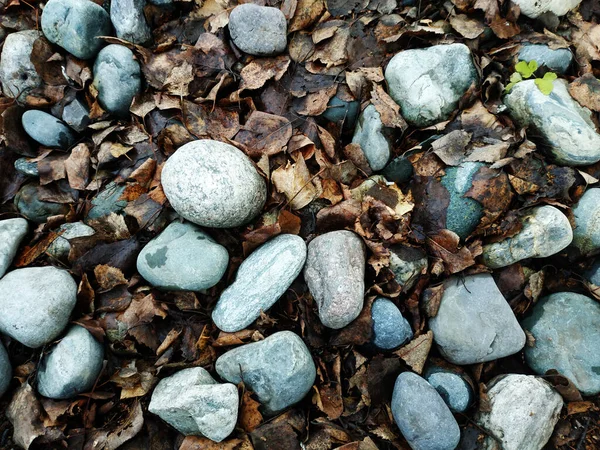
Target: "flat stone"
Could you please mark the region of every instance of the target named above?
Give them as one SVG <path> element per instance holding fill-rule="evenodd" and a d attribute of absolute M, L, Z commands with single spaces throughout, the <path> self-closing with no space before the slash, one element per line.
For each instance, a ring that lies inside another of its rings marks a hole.
<path fill-rule="evenodd" d="M 385 72 L 385 78 L 388 84 L 390 96 L 400 105 L 403 117 L 411 124 L 420 127 L 428 126 L 447 119 L 458 106 L 459 99 L 464 95 L 471 85 L 478 82 L 478 76 L 472 58 L 470 50 L 464 44 L 435 45 L 425 49 L 417 49 L 401 51 L 390 60 Z"/>
<path fill-rule="evenodd" d="M 307 250 L 305 242 L 301 237 L 290 234 L 282 234 L 273 238 L 254 251 L 239 267 L 234 283 L 223 291 L 212 313 L 212 318 L 218 328 L 226 332 L 236 332 L 245 328 L 257 319 L 262 311 L 267 311 L 287 290 L 300 273 L 306 260 Z"/>
<path fill-rule="evenodd" d="M 104 356 L 104 349 L 102 344 L 95 340 L 91 333 L 79 325 L 72 325 L 65 336 L 42 359 L 37 373 L 38 390 L 41 395 L 54 399 L 67 399 L 91 390 L 102 368 Z"/>
<path fill-rule="evenodd" d="M 95 235 L 95 230 L 82 222 L 75 222 L 73 223 L 67 223 L 63 224 L 58 228 L 57 232 L 62 233 L 58 238 L 54 240 L 46 250 L 46 253 L 55 258 L 63 260 L 68 258 L 71 247 L 69 240 L 82 237 Z"/>
<path fill-rule="evenodd" d="M 30 267 L 13 270 L 0 279 L 0 331 L 30 348 L 37 348 L 52 341 L 59 336 L 67 324 L 71 313 L 76 303 L 77 285 L 69 273 L 51 266 L 44 267 Z"/>
<path fill-rule="evenodd" d="M 22 117 L 22 125 L 28 135 L 37 142 L 47 147 L 59 148 L 65 150 L 69 147 L 74 144 L 77 138 L 73 132 L 65 123 L 51 115 L 42 111 L 36 110 L 27 110 Z"/>
<path fill-rule="evenodd" d="M 316 369 L 309 350 L 300 337 L 290 331 L 282 331 L 269 336 L 265 340 L 243 345 L 227 352 L 218 358 L 215 366 L 216 370 L 221 377 L 229 382 L 237 384 L 243 381 L 248 389 L 255 393 L 267 414 L 276 413 L 300 401 L 311 391 L 316 375 Z"/>
<path fill-rule="evenodd" d="M 394 275 L 395 280 L 402 288 L 404 292 L 410 290 L 415 284 L 421 274 L 428 266 L 427 254 L 421 249 L 400 244 L 390 247 L 390 263 L 389 267 Z"/>
<path fill-rule="evenodd" d="M 442 398 L 430 384 L 417 374 L 410 372 L 402 372 L 396 380 L 391 403 L 392 414 L 402 434 L 413 450 L 452 450 L 456 448 L 460 439 L 460 430 L 454 417 Z"/>
<path fill-rule="evenodd" d="M 28 92 L 41 86 L 43 82 L 30 59 L 34 43 L 42 34 L 34 29 L 10 33 L 5 39 L 0 58 L 0 82 L 4 95 L 11 98 L 24 98 Z"/>
<path fill-rule="evenodd" d="M 573 60 L 573 53 L 567 48 L 551 49 L 548 45 L 542 44 L 527 44 L 522 46 L 521 50 L 519 51 L 518 58 L 519 61 L 525 61 L 529 62 L 534 60 L 538 63 L 538 67 L 544 66 L 556 73 L 563 74 L 567 72 Z"/>
<path fill-rule="evenodd" d="M 304 277 L 310 291 L 318 306 L 320 321 L 327 327 L 337 329 L 343 328 L 354 320 L 360 313 L 363 307 L 365 287 L 364 279 L 365 273 L 365 247 L 361 238 L 351 231 L 341 230 L 329 232 L 315 238 L 309 243 L 307 259 L 304 271 Z"/>
<path fill-rule="evenodd" d="M 26 184 L 19 190 L 14 199 L 14 203 L 21 214 L 27 219 L 37 223 L 44 223 L 51 216 L 66 214 L 69 210 L 69 205 L 49 202 L 38 199 L 40 195 L 37 184 Z"/>
<path fill-rule="evenodd" d="M 235 6 L 229 17 L 229 31 L 234 44 L 241 50 L 246 53 L 257 56 L 269 56 L 281 53 L 286 49 L 287 43 L 287 25 L 285 15 L 277 8 L 257 5 L 250 3 Z"/>
<path fill-rule="evenodd" d="M 460 365 L 481 363 L 505 357 L 519 352 L 525 344 L 526 337 L 511 309 L 490 274 L 478 274 L 464 277 L 450 277 L 444 284 L 444 291 L 437 315 L 429 320 L 429 326 L 434 334 L 434 339 L 441 353 L 449 362 Z"/>
<path fill-rule="evenodd" d="M 15 170 L 24 175 L 31 177 L 39 177 L 39 172 L 37 162 L 31 162 L 26 158 L 18 158 L 14 164 Z"/>
<path fill-rule="evenodd" d="M 343 125 L 345 129 L 353 129 L 360 111 L 360 101 L 346 101 L 341 99 L 337 96 L 332 97 L 328 103 L 327 108 L 322 115 L 327 120 L 337 123 L 343 121 Z"/>
<path fill-rule="evenodd" d="M 92 207 L 89 211 L 86 217 L 86 220 L 90 220 L 96 219 L 110 215 L 111 213 L 120 214 L 127 205 L 127 200 L 119 200 L 125 189 L 126 185 L 119 185 L 114 182 L 110 182 L 101 192 L 92 199 L 91 203 Z"/>
<path fill-rule="evenodd" d="M 65 106 L 63 109 L 62 116 L 63 121 L 73 129 L 78 132 L 83 132 L 87 127 L 90 122 L 89 111 L 88 107 L 83 102 L 76 98 Z"/>
<path fill-rule="evenodd" d="M 0 278 L 2 278 L 11 264 L 15 256 L 19 246 L 28 231 L 28 224 L 26 220 L 21 218 L 0 220 Z"/>
<path fill-rule="evenodd" d="M 558 420 L 563 403 L 561 396 L 545 381 L 534 376 L 510 374 L 511 375 L 497 377 L 488 384 L 488 395 L 491 411 L 487 412 L 480 411 L 475 418 L 477 424 L 489 432 L 499 440 L 489 437 L 485 439 L 483 449 L 490 450 L 498 448 L 498 441 L 502 444 L 502 450 L 521 450 L 526 449 L 541 450 L 548 441 Z"/>
<path fill-rule="evenodd" d="M 212 287 L 218 283 L 227 269 L 229 258 L 228 251 L 197 226 L 188 222 L 184 223 L 172 222 L 163 232 L 148 243 L 139 254 L 137 260 L 137 268 L 139 273 L 154 286 L 168 290 L 179 290 L 200 291 Z"/>
<path fill-rule="evenodd" d="M 573 240 L 574 234 L 568 219 L 561 211 L 550 205 L 540 206 L 533 209 L 521 219 L 523 226 L 520 232 L 514 236 L 495 243 L 483 246 L 483 260 L 486 265 L 493 269 L 505 267 L 528 258 L 544 258 L 555 254 L 566 248 Z"/>
<path fill-rule="evenodd" d="M 148 410 L 162 419 L 184 435 L 201 435 L 219 443 L 233 432 L 237 421 L 239 399 L 237 386 L 230 383 L 218 384 L 206 370 L 200 367 L 195 367 L 178 371 L 174 374 L 161 380 L 154 390 Z"/>
<path fill-rule="evenodd" d="M 437 366 L 431 366 L 424 372 L 424 377 L 436 390 L 440 395 L 451 411 L 455 412 L 464 413 L 473 402 L 474 398 L 474 394 L 473 389 L 466 376 L 455 371 Z"/>
<path fill-rule="evenodd" d="M 2 397 L 9 387 L 12 376 L 12 367 L 7 353 L 2 343 L 0 341 L 0 398 Z"/>
<path fill-rule="evenodd" d="M 373 344 L 380 349 L 384 350 L 388 350 L 396 348 L 406 343 L 412 339 L 413 333 L 409 322 L 404 318 L 396 305 L 391 301 L 383 297 L 379 297 L 373 302 L 371 312 L 373 327 Z"/>
<path fill-rule="evenodd" d="M 265 181 L 259 174 L 249 158 L 241 151 L 229 144 L 211 140 L 197 140 L 184 145 L 177 150 L 165 163 L 161 177 L 162 186 L 171 205 L 179 215 L 192 222 L 202 226 L 221 228 L 237 227 L 246 224 L 259 214 L 266 200 L 267 192 Z"/>
<path fill-rule="evenodd" d="M 391 154 L 391 146 L 389 140 L 389 130 L 384 127 L 379 113 L 373 105 L 369 105 L 359 116 L 353 138 L 352 143 L 359 144 L 370 166 L 373 171 L 378 171 L 384 168 L 388 162 Z"/>
<path fill-rule="evenodd" d="M 541 15 L 550 12 L 558 16 L 562 16 L 566 14 L 571 10 L 575 8 L 580 4 L 582 0 L 514 0 L 513 2 L 520 7 L 521 14 L 531 18 L 536 18 Z"/>
<path fill-rule="evenodd" d="M 115 29 L 117 37 L 136 44 L 143 44 L 148 43 L 151 39 L 151 31 L 146 21 L 143 9 L 146 4 L 146 0 L 112 0 L 110 6 L 110 15 L 111 21 Z"/>
<path fill-rule="evenodd" d="M 577 204 L 573 206 L 572 210 L 575 220 L 575 227 L 573 231 L 573 246 L 579 249 L 580 252 L 585 255 L 593 253 L 600 248 L 600 189 L 594 188 L 586 191 Z"/>

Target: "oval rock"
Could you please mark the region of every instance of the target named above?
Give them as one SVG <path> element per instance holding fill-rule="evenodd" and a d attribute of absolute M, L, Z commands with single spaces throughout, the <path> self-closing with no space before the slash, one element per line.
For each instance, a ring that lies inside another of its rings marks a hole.
<path fill-rule="evenodd" d="M 384 168 L 388 162 L 391 154 L 390 134 L 390 130 L 383 125 L 380 115 L 375 106 L 371 104 L 360 114 L 353 137 L 352 143 L 359 144 L 366 158 L 369 165 L 373 171 L 378 171 Z"/>
<path fill-rule="evenodd" d="M 0 220 L 0 278 L 2 278 L 11 264 L 21 242 L 29 230 L 27 220 L 20 218 Z"/>
<path fill-rule="evenodd" d="M 456 372 L 452 370 L 437 366 L 431 366 L 425 372 L 424 377 L 436 390 L 447 404 L 451 411 L 464 413 L 473 401 L 474 395 L 472 386 L 467 380 L 466 375 Z"/>
<path fill-rule="evenodd" d="M 29 91 L 43 85 L 42 79 L 37 72 L 31 60 L 31 55 L 35 41 L 43 35 L 38 31 L 34 30 L 18 31 L 11 33 L 5 38 L 0 59 L 0 81 L 3 93 L 8 97 L 13 98 L 19 98 L 26 96 Z"/>
<path fill-rule="evenodd" d="M 246 3 L 236 6 L 232 11 L 229 18 L 229 29 L 231 37 L 235 45 L 241 50 L 246 53 L 257 56 L 270 56 L 283 52 L 287 45 L 287 25 L 285 15 L 277 8 L 257 5 L 250 3 Z"/>
<path fill-rule="evenodd" d="M 111 21 L 119 38 L 137 44 L 144 44 L 151 40 L 151 32 L 144 15 L 144 7 L 146 4 L 146 0 L 111 0 L 110 7 L 110 15 Z"/>
<path fill-rule="evenodd" d="M 62 121 L 47 113 L 37 110 L 29 110 L 24 113 L 22 117 L 22 125 L 28 135 L 37 142 L 47 147 L 59 148 L 65 150 L 69 147 L 74 144 L 77 138 L 73 131 Z"/>
<path fill-rule="evenodd" d="M 583 255 L 589 254 L 600 248 L 600 189 L 594 188 L 586 191 L 577 204 L 573 206 L 572 210 L 575 221 L 575 227 L 573 231 L 573 246 L 577 248 Z"/>
<path fill-rule="evenodd" d="M 373 336 L 373 344 L 380 349 L 384 350 L 388 350 L 396 348 L 412 339 L 413 333 L 410 325 L 407 320 L 403 317 L 397 306 L 391 301 L 383 297 L 378 297 L 373 303 L 371 309 Z"/>
<path fill-rule="evenodd" d="M 49 202 L 40 199 L 39 185 L 37 183 L 24 185 L 19 191 L 14 198 L 14 204 L 22 215 L 29 220 L 38 223 L 44 223 L 50 216 L 66 214 L 69 210 L 69 206 L 65 204 Z"/>

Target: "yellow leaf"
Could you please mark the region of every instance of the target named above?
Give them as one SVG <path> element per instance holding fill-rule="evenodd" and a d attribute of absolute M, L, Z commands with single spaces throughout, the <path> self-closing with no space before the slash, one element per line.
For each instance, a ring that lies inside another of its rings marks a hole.
<path fill-rule="evenodd" d="M 301 152 L 298 152 L 298 158 L 295 164 L 288 163 L 285 167 L 281 167 L 275 170 L 272 174 L 272 180 L 277 190 L 285 195 L 292 209 L 296 210 L 304 207 L 316 198 L 320 193 L 317 188 L 312 182 L 310 173 L 306 165 Z"/>

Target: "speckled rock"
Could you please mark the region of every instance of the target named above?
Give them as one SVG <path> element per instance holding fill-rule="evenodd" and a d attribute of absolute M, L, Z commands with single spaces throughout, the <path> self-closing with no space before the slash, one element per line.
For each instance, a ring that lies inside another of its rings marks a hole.
<path fill-rule="evenodd" d="M 592 188 L 587 190 L 576 205 L 572 209 L 575 220 L 575 227 L 573 231 L 573 246 L 579 249 L 580 252 L 585 255 L 593 253 L 600 248 L 600 189 L 596 188 Z"/>
<path fill-rule="evenodd" d="M 17 172 L 27 176 L 34 177 L 39 177 L 39 172 L 37 162 L 32 162 L 25 158 L 20 158 L 15 161 L 14 166 Z"/>
<path fill-rule="evenodd" d="M 42 35 L 39 31 L 32 30 L 9 33 L 4 42 L 0 56 L 0 80 L 2 91 L 7 97 L 20 99 L 25 97 L 29 91 L 42 85 L 43 82 L 30 59 L 33 46 L 35 41 Z"/>
<path fill-rule="evenodd" d="M 197 140 L 182 146 L 168 159 L 163 168 L 161 181 L 166 195 L 172 207 L 184 218 L 199 225 L 218 228 L 236 227 L 246 224 L 259 214 L 266 200 L 267 193 L 265 181 L 259 174 L 249 158 L 241 151 L 231 145 L 211 140 Z"/>
<path fill-rule="evenodd" d="M 27 233 L 28 231 L 28 224 L 26 220 L 21 218 L 15 218 L 13 219 L 0 220 L 0 278 L 2 278 L 11 264 L 21 242 Z"/>
<path fill-rule="evenodd" d="M 224 379 L 235 384 L 244 381 L 248 389 L 255 393 L 268 414 L 275 413 L 284 409 L 302 400 L 311 389 L 316 376 L 316 369 L 309 350 L 300 337 L 290 331 L 282 331 L 274 334 L 262 341 L 246 344 L 229 351 L 218 358 L 215 367 L 219 375 Z"/>
<path fill-rule="evenodd" d="M 63 224 L 58 228 L 57 232 L 62 233 L 57 239 L 53 241 L 47 249 L 46 253 L 58 259 L 67 259 L 70 252 L 71 246 L 69 240 L 81 237 L 95 235 L 95 230 L 82 222 L 75 222 L 73 223 L 67 223 Z"/>
<path fill-rule="evenodd" d="M 343 125 L 345 129 L 353 129 L 360 111 L 360 102 L 355 100 L 353 101 L 347 101 L 343 100 L 336 95 L 329 100 L 326 111 L 321 115 L 327 120 L 338 123 L 343 121 Z"/>
<path fill-rule="evenodd" d="M 307 251 L 305 242 L 301 237 L 289 234 L 283 234 L 275 237 L 255 250 L 239 267 L 234 283 L 223 291 L 212 313 L 212 318 L 217 327 L 226 332 L 235 332 L 244 329 L 260 316 L 261 311 L 267 311 L 286 291 L 300 273 L 306 260 Z"/>
<path fill-rule="evenodd" d="M 522 14 L 531 18 L 536 18 L 541 15 L 550 12 L 558 16 L 562 16 L 566 14 L 571 10 L 575 8 L 580 4 L 582 0 L 513 0 L 513 3 L 519 5 Z"/>
<path fill-rule="evenodd" d="M 409 322 L 404 318 L 396 305 L 391 301 L 383 297 L 378 297 L 372 304 L 371 311 L 373 334 L 372 343 L 381 350 L 388 350 L 396 348 L 412 339 L 413 333 Z"/>
<path fill-rule="evenodd" d="M 2 343 L 0 341 L 0 398 L 2 397 L 8 388 L 12 377 L 12 367 L 7 353 Z"/>
<path fill-rule="evenodd" d="M 343 230 L 329 232 L 315 238 L 308 244 L 308 252 L 304 275 L 308 287 L 318 306 L 320 321 L 327 327 L 337 329 L 342 328 L 354 320 L 360 313 L 363 307 L 365 286 L 364 282 L 365 270 L 365 246 L 360 237 L 353 232 Z"/>
<path fill-rule="evenodd" d="M 440 395 L 451 411 L 455 412 L 464 413 L 472 403 L 474 398 L 474 394 L 473 389 L 466 376 L 452 370 L 433 365 L 429 367 L 424 373 L 424 377 L 436 390 Z"/>
<path fill-rule="evenodd" d="M 146 21 L 144 14 L 143 9 L 146 4 L 146 0 L 112 0 L 110 6 L 110 15 L 111 21 L 115 29 L 117 37 L 136 44 L 145 44 L 151 40 L 151 31 Z"/>
<path fill-rule="evenodd" d="M 534 60 L 537 62 L 539 67 L 545 66 L 552 71 L 559 74 L 564 74 L 569 68 L 573 59 L 573 55 L 568 48 L 551 49 L 548 45 L 542 44 L 527 44 L 522 47 L 518 54 L 518 60 L 528 62 Z"/>
<path fill-rule="evenodd" d="M 402 288 L 404 292 L 410 290 L 415 284 L 423 270 L 428 267 L 428 261 L 426 253 L 422 250 L 418 248 L 400 244 L 390 247 L 390 263 L 389 267 L 394 275 L 396 281 Z"/>
<path fill-rule="evenodd" d="M 360 115 L 356 127 L 352 141 L 352 143 L 359 144 L 370 166 L 373 171 L 378 171 L 384 168 L 388 162 L 391 154 L 391 148 L 389 140 L 389 131 L 383 124 L 379 113 L 373 105 L 369 105 Z"/>
<path fill-rule="evenodd" d="M 184 435 L 202 435 L 216 442 L 220 442 L 232 433 L 235 427 L 237 419 L 239 398 L 237 387 L 230 383 L 218 384 L 206 370 L 200 367 L 195 367 L 178 371 L 174 374 L 161 380 L 154 390 L 148 410 L 152 413 L 157 415 Z"/>
<path fill-rule="evenodd" d="M 127 200 L 119 200 L 125 189 L 126 185 L 119 185 L 114 182 L 110 182 L 103 190 L 92 199 L 91 203 L 92 207 L 86 216 L 86 220 L 95 219 L 109 215 L 112 213 L 120 214 L 127 205 Z"/>
<path fill-rule="evenodd" d="M 257 56 L 268 56 L 277 54 L 283 52 L 287 45 L 287 25 L 285 15 L 277 8 L 257 5 L 250 3 L 245 3 L 235 7 L 231 13 L 229 19 L 229 31 L 234 44 L 241 50 L 246 53 Z"/>
<path fill-rule="evenodd" d="M 64 122 L 77 132 L 83 132 L 90 122 L 89 111 L 88 107 L 83 102 L 76 98 L 65 106 L 62 113 L 62 118 Z"/>
<path fill-rule="evenodd" d="M 36 110 L 27 110 L 22 117 L 22 125 L 28 135 L 37 142 L 45 146 L 58 148 L 65 150 L 69 147 L 74 144 L 77 138 L 73 132 L 65 123 L 51 115 L 42 111 Z"/>
<path fill-rule="evenodd" d="M 37 184 L 26 184 L 19 190 L 14 199 L 14 203 L 21 214 L 27 219 L 37 223 L 44 223 L 50 216 L 65 214 L 69 211 L 68 205 L 44 201 L 39 199 L 40 193 Z"/>

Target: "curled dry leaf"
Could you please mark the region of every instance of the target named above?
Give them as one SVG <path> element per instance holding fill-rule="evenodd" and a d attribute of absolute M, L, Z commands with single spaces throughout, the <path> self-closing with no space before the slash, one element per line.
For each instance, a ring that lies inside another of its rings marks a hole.
<path fill-rule="evenodd" d="M 301 153 L 300 152 L 297 159 L 294 164 L 287 163 L 286 167 L 280 167 L 272 172 L 272 181 L 277 190 L 285 195 L 291 208 L 295 210 L 303 208 L 321 194 L 315 185 L 312 181 L 312 177 L 308 169 Z"/>
<path fill-rule="evenodd" d="M 600 112 L 600 82 L 592 73 L 587 73 L 570 83 L 568 87 L 569 92 L 573 98 L 579 102 L 583 106 L 597 112 Z"/>
<path fill-rule="evenodd" d="M 283 77 L 287 70 L 291 61 L 289 57 L 285 56 L 280 56 L 272 58 L 261 58 L 253 60 L 241 70 L 240 75 L 242 77 L 242 81 L 239 92 L 245 89 L 252 90 L 260 88 L 265 84 L 265 82 L 271 79 L 278 81 Z"/>
<path fill-rule="evenodd" d="M 400 107 L 383 89 L 380 85 L 374 85 L 373 89 L 371 92 L 371 102 L 375 107 L 379 114 L 382 122 L 386 127 L 394 128 L 398 128 L 403 131 L 407 129 L 408 125 L 401 115 L 400 111 Z"/>
<path fill-rule="evenodd" d="M 251 432 L 259 426 L 263 422 L 263 417 L 259 410 L 261 404 L 252 398 L 252 392 L 246 390 L 243 394 L 239 414 L 239 421 L 243 429 L 248 432 Z"/>

